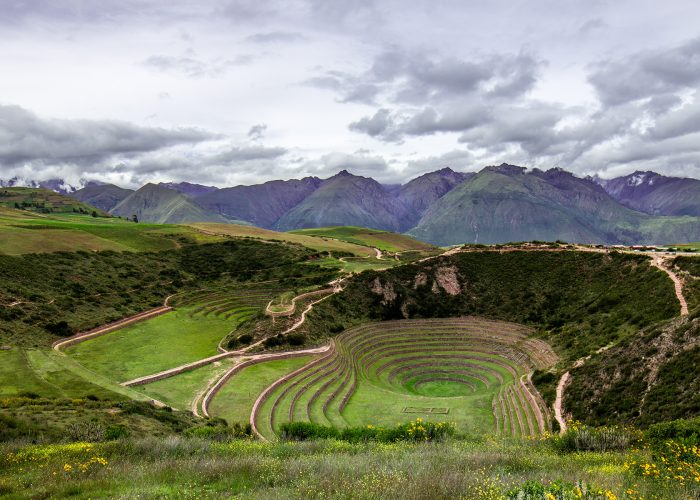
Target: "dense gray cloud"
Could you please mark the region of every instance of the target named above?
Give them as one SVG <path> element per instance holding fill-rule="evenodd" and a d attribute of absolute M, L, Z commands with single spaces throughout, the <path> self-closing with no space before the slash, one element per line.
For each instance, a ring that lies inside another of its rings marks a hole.
<path fill-rule="evenodd" d="M 44 119 L 18 106 L 0 106 L 0 165 L 11 166 L 25 162 L 47 163 L 51 162 L 80 163 L 89 163 L 106 159 L 116 155 L 129 155 L 150 152 L 177 145 L 194 144 L 218 138 L 218 135 L 198 128 L 167 129 L 151 127 L 141 127 L 129 123 L 113 121 L 71 120 Z"/>
<path fill-rule="evenodd" d="M 646 168 L 670 174 L 700 175 L 700 33 L 697 28 L 700 4 L 687 0 L 670 0 L 663 5 L 663 20 L 657 0 L 598 1 L 591 3 L 550 0 L 495 0 L 491 2 L 371 0 L 221 0 L 134 0 L 72 1 L 25 0 L 6 3 L 0 21 L 3 101 L 10 106 L 0 107 L 0 177 L 92 177 L 132 185 L 151 180 L 186 180 L 221 185 L 309 175 L 330 175 L 343 168 L 394 183 L 447 165 L 469 170 L 504 161 L 542 167 L 558 165 L 581 174 L 613 175 Z"/>
<path fill-rule="evenodd" d="M 615 60 L 607 60 L 596 64 L 594 71 L 589 78 L 603 104 L 611 106 L 661 94 L 666 94 L 688 88 L 696 88 L 700 82 L 700 38 L 696 38 L 676 47 L 670 49 L 642 52 L 623 59 Z"/>

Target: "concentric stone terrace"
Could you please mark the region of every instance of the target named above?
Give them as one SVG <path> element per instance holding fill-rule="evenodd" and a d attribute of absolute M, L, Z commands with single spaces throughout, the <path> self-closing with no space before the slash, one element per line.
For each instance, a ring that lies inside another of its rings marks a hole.
<path fill-rule="evenodd" d="M 392 425 L 406 420 L 406 408 L 413 414 L 424 413 L 430 420 L 455 422 L 460 430 L 468 432 L 497 432 L 512 435 L 533 435 L 548 429 L 550 424 L 546 406 L 528 378 L 533 369 L 551 366 L 558 359 L 547 344 L 531 337 L 532 331 L 520 325 L 471 317 L 451 319 L 411 320 L 393 321 L 364 325 L 347 331 L 335 339 L 328 353 L 271 384 L 256 400 L 250 420 L 262 437 L 273 438 L 282 422 L 308 421 L 341 427 L 349 425 Z"/>

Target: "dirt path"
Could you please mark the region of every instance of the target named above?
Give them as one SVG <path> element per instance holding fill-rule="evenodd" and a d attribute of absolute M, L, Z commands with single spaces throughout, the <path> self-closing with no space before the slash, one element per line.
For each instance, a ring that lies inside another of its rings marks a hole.
<path fill-rule="evenodd" d="M 554 405 L 555 420 L 559 423 L 560 431 L 560 435 L 565 433 L 567 429 L 567 425 L 563 415 L 563 399 L 564 393 L 566 386 L 569 382 L 570 378 L 570 374 L 567 370 L 562 376 L 557 386 L 556 393 L 556 397 Z"/>
<path fill-rule="evenodd" d="M 120 385 L 128 387 L 143 385 L 177 375 L 187 371 L 193 370 L 212 363 L 219 361 L 223 359 L 242 355 L 243 351 L 228 351 L 230 352 L 223 353 L 182 365 L 153 374 L 140 377 L 121 383 Z"/>
<path fill-rule="evenodd" d="M 265 310 L 265 314 L 274 317 L 289 316 L 293 314 L 296 309 L 296 305 L 297 301 L 302 300 L 306 298 L 325 293 L 337 293 L 334 288 L 327 288 L 325 289 L 317 290 L 309 292 L 303 293 L 293 298 L 290 305 L 287 310 L 276 312 L 271 310 L 270 307 L 273 303 L 274 299 L 270 301 L 267 305 Z"/>
<path fill-rule="evenodd" d="M 681 316 L 685 316 L 689 314 L 688 306 L 683 293 L 682 282 L 678 277 L 668 266 L 665 259 L 661 256 L 652 256 L 652 265 L 668 274 L 674 284 L 675 293 L 681 306 Z"/>

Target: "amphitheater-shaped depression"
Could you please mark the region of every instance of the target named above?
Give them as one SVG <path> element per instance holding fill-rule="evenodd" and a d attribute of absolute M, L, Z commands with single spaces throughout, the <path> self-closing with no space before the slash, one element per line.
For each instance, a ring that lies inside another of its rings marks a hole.
<path fill-rule="evenodd" d="M 418 417 L 435 421 L 454 422 L 460 431 L 478 433 L 495 431 L 509 435 L 534 435 L 551 427 L 547 407 L 528 379 L 533 369 L 550 367 L 558 359 L 547 343 L 532 337 L 531 329 L 516 324 L 473 317 L 447 319 L 399 320 L 368 324 L 348 330 L 331 341 L 331 348 L 302 367 L 277 379 L 259 395 L 251 411 L 251 421 L 259 434 L 270 439 L 276 437 L 281 423 L 293 421 L 306 421 L 339 427 L 370 425 L 390 426 Z M 236 377 L 229 381 L 230 390 L 235 390 Z"/>

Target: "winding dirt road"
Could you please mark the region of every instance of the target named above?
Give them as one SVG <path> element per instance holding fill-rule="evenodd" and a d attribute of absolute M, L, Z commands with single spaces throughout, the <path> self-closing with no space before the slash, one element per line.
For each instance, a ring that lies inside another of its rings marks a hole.
<path fill-rule="evenodd" d="M 567 370 L 563 375 L 559 381 L 556 391 L 556 397 L 554 407 L 554 416 L 560 427 L 560 434 L 564 434 L 567 429 L 566 421 L 563 415 L 563 398 L 565 389 L 570 380 L 570 374 Z"/>
<path fill-rule="evenodd" d="M 681 306 L 681 317 L 689 314 L 687 302 L 683 294 L 683 286 L 681 281 L 675 273 L 669 268 L 665 259 L 661 256 L 652 256 L 652 265 L 665 272 L 666 272 L 673 282 L 674 284 L 675 293 Z"/>

